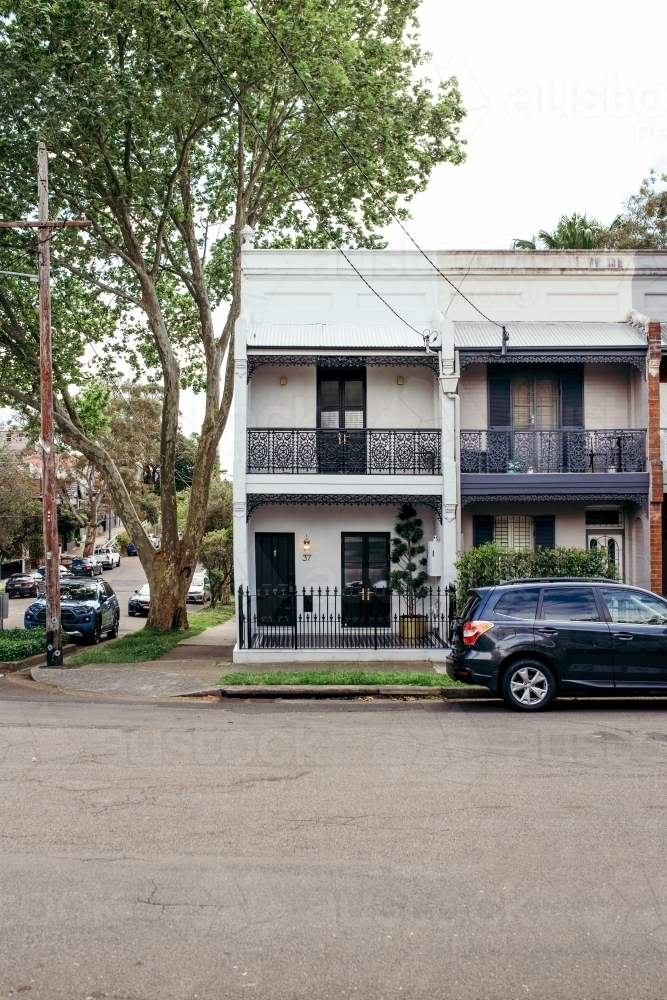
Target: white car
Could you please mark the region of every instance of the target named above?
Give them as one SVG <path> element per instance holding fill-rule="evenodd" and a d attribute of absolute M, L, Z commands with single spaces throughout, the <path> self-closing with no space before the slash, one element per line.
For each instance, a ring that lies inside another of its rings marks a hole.
<path fill-rule="evenodd" d="M 112 569 L 116 566 L 120 566 L 120 555 L 112 546 L 108 545 L 104 546 L 95 547 L 94 556 L 102 565 L 104 569 Z"/>
<path fill-rule="evenodd" d="M 194 573 L 192 580 L 187 596 L 187 602 L 204 603 L 210 599 L 210 583 L 207 573 Z"/>

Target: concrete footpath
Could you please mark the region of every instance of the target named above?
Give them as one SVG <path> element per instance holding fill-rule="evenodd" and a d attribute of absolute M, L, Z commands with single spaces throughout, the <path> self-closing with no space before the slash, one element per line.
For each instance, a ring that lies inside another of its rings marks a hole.
<path fill-rule="evenodd" d="M 299 672 L 310 665 L 290 663 L 287 653 L 285 664 L 236 668 L 232 663 L 232 652 L 236 637 L 236 618 L 214 627 L 198 635 L 185 638 L 159 660 L 127 664 L 104 664 L 58 669 L 35 666 L 24 672 L 33 681 L 62 691 L 116 697 L 159 699 L 176 697 L 267 698 L 414 697 L 472 698 L 493 696 L 488 690 L 463 687 L 371 684 L 367 685 L 224 685 L 224 675 L 232 672 L 253 673 L 271 673 L 277 670 Z M 442 673 L 443 667 L 434 668 L 430 663 L 405 665 L 381 663 L 372 668 L 380 673 L 404 668 L 414 672 Z M 342 666 L 333 660 L 330 664 L 312 664 L 319 669 Z M 372 665 L 364 663 L 358 666 L 367 671 Z M 356 665 L 345 663 L 345 669 L 354 669 Z"/>

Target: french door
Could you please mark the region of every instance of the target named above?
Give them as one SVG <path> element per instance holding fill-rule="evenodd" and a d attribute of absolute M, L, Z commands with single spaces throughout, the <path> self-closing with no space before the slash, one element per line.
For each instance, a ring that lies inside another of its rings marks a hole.
<path fill-rule="evenodd" d="M 365 402 L 366 396 L 365 369 L 341 371 L 319 370 L 318 375 L 318 455 L 320 472 L 347 473 L 364 473 L 366 469 L 365 416 Z"/>
<path fill-rule="evenodd" d="M 342 589 L 342 619 L 345 625 L 379 624 L 387 627 L 390 622 L 391 597 L 389 591 L 389 555 L 390 533 L 344 532 L 341 537 Z"/>
<path fill-rule="evenodd" d="M 293 533 L 255 533 L 255 546 L 257 598 L 257 624 L 293 625 L 295 620 L 296 602 L 295 573 L 295 542 Z"/>

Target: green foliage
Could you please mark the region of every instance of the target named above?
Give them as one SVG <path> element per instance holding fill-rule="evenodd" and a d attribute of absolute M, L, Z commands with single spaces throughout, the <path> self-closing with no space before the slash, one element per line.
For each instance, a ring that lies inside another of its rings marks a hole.
<path fill-rule="evenodd" d="M 602 577 L 610 579 L 618 579 L 617 567 L 609 561 L 605 551 L 602 547 L 595 550 L 576 548 L 557 547 L 552 549 L 541 548 L 536 551 L 508 549 L 496 542 L 490 542 L 466 550 L 455 564 L 458 570 L 457 595 L 457 609 L 461 609 L 467 600 L 470 591 L 476 587 L 497 585 L 503 580 L 542 577 Z"/>
<path fill-rule="evenodd" d="M 444 687 L 463 686 L 460 682 L 453 680 L 444 674 L 402 671 L 337 670 L 322 670 L 318 671 L 278 671 L 267 673 L 238 672 L 221 677 L 217 683 L 223 686 L 256 685 L 396 685 L 427 686 L 437 689 Z"/>
<path fill-rule="evenodd" d="M 127 546 L 130 540 L 129 536 L 125 532 L 121 532 L 116 535 L 114 540 L 116 546 L 118 550 L 121 555 L 127 555 Z"/>
<path fill-rule="evenodd" d="M 203 536 L 200 557 L 202 563 L 208 572 L 211 588 L 211 607 L 215 607 L 218 601 L 229 601 L 233 568 L 233 525 L 227 528 L 207 533 Z"/>
<path fill-rule="evenodd" d="M 80 421 L 87 436 L 93 440 L 97 440 L 101 432 L 107 429 L 109 425 L 109 415 L 108 411 L 111 394 L 111 390 L 99 379 L 94 379 L 77 398 L 77 408 Z"/>
<path fill-rule="evenodd" d="M 27 469 L 15 456 L 7 452 L 0 452 L 0 560 L 21 556 L 23 547 L 27 546 L 37 559 L 41 553 L 42 513 L 41 502 L 35 497 L 34 482 Z"/>
<path fill-rule="evenodd" d="M 390 572 L 389 585 L 397 592 L 406 597 L 408 614 L 413 614 L 416 601 L 426 596 L 428 591 L 425 585 L 428 576 L 424 568 L 428 562 L 424 555 L 426 548 L 421 542 L 424 534 L 422 520 L 418 518 L 415 508 L 409 504 L 405 504 L 399 509 L 397 522 L 395 528 L 396 537 L 392 538 L 390 559 L 392 564 L 398 564 L 400 568 Z"/>
<path fill-rule="evenodd" d="M 658 183 L 667 181 L 667 175 L 663 174 L 659 179 L 653 170 L 648 177 L 644 179 L 637 193 L 632 195 L 625 201 L 623 214 L 618 218 L 617 223 L 604 237 L 600 245 L 607 249 L 667 249 L 667 190 L 659 190 Z"/>
<path fill-rule="evenodd" d="M 231 530 L 233 510 L 233 486 L 231 480 L 221 479 L 215 473 L 211 483 L 211 488 L 207 510 L 205 528 L 206 533 L 228 528 Z"/>
<path fill-rule="evenodd" d="M 141 662 L 158 659 L 185 638 L 197 635 L 211 627 L 225 622 L 235 613 L 234 606 L 222 606 L 214 610 L 207 607 L 189 616 L 189 629 L 185 630 L 164 631 L 147 627 L 132 633 L 112 642 L 93 647 L 74 656 L 68 662 L 74 665 L 96 663 L 128 663 Z"/>
<path fill-rule="evenodd" d="M 530 240 L 522 240 L 518 239 L 513 242 L 513 249 L 529 250 L 576 249 L 596 249 L 603 245 L 605 239 L 620 226 L 620 216 L 607 228 L 595 219 L 585 213 L 581 214 L 575 212 L 571 216 L 561 215 L 556 228 L 551 232 L 542 229 L 537 236 Z"/>
<path fill-rule="evenodd" d="M 46 652 L 46 629 L 37 627 L 32 629 L 14 628 L 0 631 L 0 662 L 16 662 L 31 656 Z M 69 640 L 69 636 L 63 632 L 62 640 L 64 646 Z"/>

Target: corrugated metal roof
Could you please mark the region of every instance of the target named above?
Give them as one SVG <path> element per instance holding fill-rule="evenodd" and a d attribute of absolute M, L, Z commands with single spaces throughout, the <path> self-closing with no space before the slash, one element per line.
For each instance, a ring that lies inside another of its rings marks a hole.
<path fill-rule="evenodd" d="M 625 323 L 597 322 L 523 322 L 506 322 L 510 350 L 522 348 L 603 348 L 646 347 L 647 341 L 644 331 Z M 455 344 L 458 349 L 497 348 L 501 345 L 501 330 L 490 322 L 458 321 L 454 323 L 455 329 Z"/>
<path fill-rule="evenodd" d="M 344 322 L 340 323 L 250 323 L 247 340 L 248 348 L 311 349 L 423 349 L 423 338 L 401 323 Z M 625 323 L 595 322 L 517 322 L 507 322 L 510 349 L 589 348 L 646 348 L 646 334 L 642 330 Z M 501 342 L 501 329 L 493 323 L 469 321 L 454 321 L 456 347 L 460 349 L 486 349 L 499 347 Z M 667 333 L 662 334 L 667 344 Z"/>
<path fill-rule="evenodd" d="M 325 348 L 329 349 L 344 348 L 410 348 L 424 348 L 423 339 L 402 323 L 364 323 L 348 322 L 346 323 L 315 323 L 311 324 L 269 323 L 258 323 L 250 324 L 247 339 L 247 347 L 276 348 Z"/>

